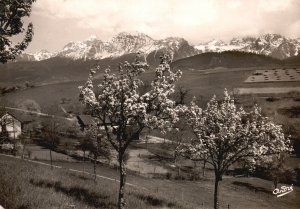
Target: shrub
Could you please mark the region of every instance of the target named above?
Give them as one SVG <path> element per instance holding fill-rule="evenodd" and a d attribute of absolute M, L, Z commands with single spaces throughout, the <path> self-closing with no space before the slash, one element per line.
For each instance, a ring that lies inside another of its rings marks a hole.
<path fill-rule="evenodd" d="M 1 147 L 2 150 L 7 151 L 12 151 L 14 149 L 14 145 L 10 143 L 5 143 L 7 144 L 2 144 Z"/>
<path fill-rule="evenodd" d="M 168 172 L 166 174 L 166 179 L 168 179 L 168 180 L 172 178 L 172 173 Z"/>
<path fill-rule="evenodd" d="M 280 98 L 274 97 L 270 97 L 266 98 L 266 101 L 270 102 L 274 102 L 280 100 Z"/>

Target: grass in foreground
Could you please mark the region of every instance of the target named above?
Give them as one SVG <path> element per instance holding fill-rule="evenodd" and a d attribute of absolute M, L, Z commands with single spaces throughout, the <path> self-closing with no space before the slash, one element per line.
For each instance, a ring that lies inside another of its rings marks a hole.
<path fill-rule="evenodd" d="M 47 166 L 30 163 L 21 160 L 8 157 L 0 156 L 0 204 L 7 207 L 4 209 L 38 209 L 45 208 L 49 209 L 64 208 L 100 208 L 105 209 L 116 208 L 117 200 L 118 182 L 98 178 L 95 184 L 90 175 L 83 175 L 62 169 L 56 169 L 52 170 Z M 128 182 L 140 186 L 140 188 L 132 187 L 128 185 L 126 186 L 127 195 L 128 209 L 183 209 L 187 208 L 202 209 L 206 209 L 213 208 L 213 179 L 207 178 L 197 181 L 173 181 L 169 180 L 145 178 L 137 175 L 129 174 L 127 178 Z M 293 192 L 282 197 L 278 198 L 272 194 L 273 188 L 272 182 L 256 178 L 235 178 L 225 177 L 221 183 L 220 192 L 221 209 L 228 209 L 228 203 L 231 209 L 296 209 L 300 208 L 300 188 L 295 186 Z M 118 178 L 116 170 L 98 165 L 97 172 L 101 175 L 113 178 Z M 83 166 L 79 163 L 66 162 L 58 164 L 65 167 L 81 170 Z M 89 166 L 85 167 L 90 171 Z"/>
<path fill-rule="evenodd" d="M 68 208 L 87 208 L 85 209 L 96 208 L 109 209 L 117 207 L 117 197 L 118 185 L 117 183 L 97 178 L 97 182 L 94 182 L 91 176 L 85 176 L 62 169 L 52 169 L 46 166 L 38 165 L 17 159 L 0 156 L 0 204 L 6 209 L 36 209 L 45 208 L 49 209 Z M 173 208 L 184 208 L 177 202 L 163 198 L 136 188 L 131 188 L 127 186 L 128 208 L 132 209 Z"/>

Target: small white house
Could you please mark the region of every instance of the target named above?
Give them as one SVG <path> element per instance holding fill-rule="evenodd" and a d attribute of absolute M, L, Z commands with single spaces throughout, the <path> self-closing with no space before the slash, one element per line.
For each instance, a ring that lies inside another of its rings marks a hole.
<path fill-rule="evenodd" d="M 8 112 L 3 112 L 5 113 L 0 113 L 0 133 L 7 133 L 8 137 L 12 139 L 17 139 L 20 135 L 22 132 L 23 125 L 21 120 L 16 118 L 15 116 Z"/>

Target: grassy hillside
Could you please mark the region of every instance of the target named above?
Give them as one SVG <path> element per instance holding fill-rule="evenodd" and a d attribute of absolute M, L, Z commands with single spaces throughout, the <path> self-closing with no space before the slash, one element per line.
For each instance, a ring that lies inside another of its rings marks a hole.
<path fill-rule="evenodd" d="M 117 58 L 107 58 L 100 60 L 73 60 L 65 58 L 57 57 L 37 62 L 14 62 L 0 65 L 0 85 L 14 84 L 24 85 L 25 82 L 29 82 L 35 85 L 41 85 L 80 80 L 85 79 L 89 69 L 98 63 L 103 70 L 109 66 L 113 69 L 117 69 L 119 63 L 126 61 L 132 62 L 136 55 L 134 54 L 128 54 Z M 178 60 L 171 65 L 182 70 L 189 69 L 197 69 L 195 70 L 219 67 L 233 68 L 238 67 L 253 67 L 271 65 L 277 65 L 282 64 L 282 62 L 273 58 L 261 55 L 242 52 L 227 51 L 229 52 L 215 53 L 206 53 Z M 154 68 L 159 64 L 159 58 L 163 53 L 161 50 L 150 54 L 145 58 L 150 66 Z"/>
<path fill-rule="evenodd" d="M 299 54 L 296 56 L 290 57 L 286 59 L 285 60 L 285 64 L 288 65 L 300 65 L 300 54 Z"/>
<path fill-rule="evenodd" d="M 49 209 L 66 208 L 101 208 L 109 209 L 116 208 L 117 193 L 118 183 L 100 179 L 95 183 L 91 177 L 87 176 L 77 175 L 76 173 L 65 170 L 52 170 L 48 167 L 34 164 L 15 159 L 4 157 L 1 156 L 0 185 L 0 205 L 8 209 L 22 208 L 35 209 L 45 208 Z M 160 197 L 151 192 L 149 193 L 141 189 L 128 187 L 127 191 L 128 201 L 128 208 L 135 209 L 146 208 L 144 209 L 159 208 L 165 206 L 175 208 L 187 208 L 179 205 L 175 200 L 167 200 L 166 197 Z"/>
<path fill-rule="evenodd" d="M 22 62 L 10 63 L 6 65 L 0 65 L 0 85 L 10 85 L 23 84 L 27 81 L 34 83 L 33 87 L 22 88 L 13 92 L 0 96 L 0 104 L 7 104 L 10 106 L 19 106 L 23 101 L 30 100 L 35 101 L 41 108 L 41 112 L 46 112 L 54 106 L 58 115 L 64 115 L 63 108 L 68 112 L 80 113 L 82 107 L 78 100 L 79 93 L 78 86 L 83 84 L 87 78 L 89 69 L 98 62 L 103 69 L 109 65 L 113 69 L 117 68 L 119 62 L 123 62 L 126 60 L 133 61 L 135 57 L 134 53 L 114 59 L 109 58 L 98 61 L 87 61 L 79 60 L 75 61 L 61 58 L 54 58 L 38 62 Z M 189 100 L 195 95 L 203 108 L 209 99 L 214 95 L 221 96 L 225 88 L 231 91 L 236 88 L 291 87 L 300 86 L 300 82 L 275 82 L 253 83 L 244 83 L 245 80 L 257 70 L 273 69 L 269 65 L 278 65 L 283 62 L 266 56 L 247 53 L 235 52 L 225 52 L 221 53 L 207 53 L 175 61 L 171 66 L 183 70 L 183 75 L 178 84 L 189 90 Z M 276 114 L 277 102 L 266 102 L 266 98 L 256 99 L 252 95 L 246 100 L 242 99 L 240 105 L 252 105 L 257 102 L 272 117 Z M 143 75 L 143 79 L 150 81 L 154 74 L 153 69 L 159 59 L 161 51 L 149 55 L 146 60 L 154 66 Z M 299 132 L 298 118 L 291 119 L 279 113 L 274 119 L 281 123 L 285 121 L 291 121 Z M 97 72 L 95 83 L 99 83 L 104 72 Z M 286 107 L 289 108 L 290 102 L 286 102 Z M 272 111 L 268 110 L 272 107 Z"/>
<path fill-rule="evenodd" d="M 6 208 L 10 209 L 21 208 L 35 209 L 42 208 L 54 209 L 59 208 L 101 208 L 105 209 L 116 208 L 118 184 L 117 182 L 102 178 L 98 178 L 96 183 L 93 181 L 91 176 L 79 174 L 65 169 L 57 169 L 51 170 L 50 167 L 31 163 L 17 159 L 0 156 L 0 200 L 0 204 Z M 205 209 L 212 208 L 213 192 L 213 179 L 203 179 L 199 181 L 169 181 L 157 179 L 151 179 L 133 175 L 128 175 L 128 182 L 138 186 L 131 186 L 127 185 L 128 208 L 133 209 L 138 209 L 142 208 L 149 209 L 163 209 L 190 208 Z M 221 208 L 227 208 L 228 203 L 232 209 L 246 208 L 251 209 L 263 208 L 266 209 L 294 209 L 299 208 L 300 204 L 299 199 L 300 191 L 298 187 L 294 186 L 294 191 L 282 198 L 278 198 L 272 194 L 272 183 L 267 181 L 255 178 L 229 178 L 225 177 L 221 184 L 220 196 L 221 202 Z M 98 172 L 103 175 L 113 178 L 117 177 L 117 171 L 107 168 L 98 166 Z M 77 163 L 69 163 L 61 165 L 74 168 L 81 166 Z"/>
<path fill-rule="evenodd" d="M 264 83 L 243 83 L 256 69 L 266 69 L 263 67 L 254 67 L 252 68 L 218 68 L 202 70 L 188 70 L 184 68 L 182 69 L 183 75 L 178 84 L 190 90 L 189 93 L 189 99 L 194 95 L 199 99 L 202 105 L 205 105 L 208 100 L 215 94 L 221 96 L 225 88 L 231 91 L 235 88 L 243 87 L 247 88 L 258 87 L 280 87 L 299 86 L 299 82 Z M 86 81 L 88 73 L 88 68 L 86 68 L 81 74 L 76 81 L 66 81 L 58 83 L 46 84 L 13 92 L 0 96 L 0 102 L 9 104 L 13 106 L 17 106 L 23 101 L 27 99 L 33 100 L 41 106 L 43 112 L 52 106 L 62 106 L 69 110 L 77 109 L 80 105 L 78 101 L 79 92 L 77 87 Z M 154 72 L 151 69 L 143 75 L 143 79 L 149 81 L 154 76 Z M 95 77 L 99 79 L 94 82 L 99 83 L 103 73 L 99 72 Z M 66 104 L 62 104 L 65 99 L 69 100 Z"/>
<path fill-rule="evenodd" d="M 91 61 L 75 60 L 77 61 L 63 58 L 58 57 L 38 62 L 17 62 L 9 63 L 4 65 L 0 65 L 0 84 L 10 83 L 23 85 L 27 81 L 36 85 L 42 85 L 54 83 L 71 81 L 84 79 L 88 73 L 90 68 L 94 66 L 99 61 Z M 110 60 L 105 59 L 98 63 L 106 67 L 110 64 Z"/>
<path fill-rule="evenodd" d="M 11 84 L 11 85 L 15 84 L 24 85 L 25 82 L 29 82 L 35 85 L 43 85 L 64 82 L 83 80 L 85 80 L 88 74 L 90 68 L 96 65 L 100 65 L 101 69 L 106 69 L 107 67 L 111 67 L 111 69 L 117 69 L 119 64 L 127 61 L 131 62 L 135 60 L 136 54 L 128 54 L 117 58 L 107 58 L 100 60 L 73 60 L 65 58 L 57 57 L 37 62 L 13 62 L 5 64 L 0 64 L 0 86 Z M 155 56 L 148 59 L 147 57 L 147 62 L 152 66 L 157 66 L 159 62 L 159 56 Z"/>
<path fill-rule="evenodd" d="M 10 104 L 10 106 L 17 106 L 23 101 L 27 99 L 35 101 L 41 106 L 42 112 L 44 112 L 52 106 L 64 106 L 68 109 L 75 109 L 80 106 L 78 99 L 79 93 L 78 86 L 83 84 L 87 78 L 88 73 L 86 71 L 81 78 L 81 81 L 71 81 L 54 84 L 44 85 L 17 91 L 0 96 L 0 100 L 4 103 Z M 203 101 L 203 104 L 215 94 L 221 95 L 225 88 L 231 90 L 238 87 L 243 84 L 244 81 L 254 69 L 241 69 L 229 70 L 227 69 L 215 71 L 210 69 L 204 72 L 192 71 L 183 71 L 183 76 L 179 83 L 181 85 L 191 90 L 190 92 L 190 99 L 193 94 Z M 143 75 L 143 79 L 149 81 L 154 75 L 153 70 L 150 70 Z M 68 104 L 61 104 L 64 98 L 69 99 Z M 102 73 L 101 72 L 96 75 L 97 78 L 102 78 Z M 99 80 L 95 80 L 96 84 L 100 82 Z"/>
<path fill-rule="evenodd" d="M 20 89 L 0 97 L 0 100 L 5 103 L 11 104 L 15 106 L 26 99 L 35 100 L 42 108 L 43 112 L 50 106 L 60 106 L 62 100 L 67 99 L 70 103 L 65 105 L 67 109 L 75 109 L 79 106 L 78 99 L 78 86 L 83 84 L 87 77 L 89 69 L 97 63 L 104 69 L 109 66 L 113 69 L 117 69 L 118 63 L 126 61 L 133 61 L 135 57 L 134 53 L 115 58 L 108 58 L 98 61 L 87 60 L 89 61 L 77 60 L 75 61 L 68 59 L 58 57 L 38 62 L 19 62 L 9 63 L 5 65 L 0 65 L 0 86 L 6 87 L 20 85 Z M 204 67 L 213 66 L 209 64 L 218 56 L 222 61 L 220 64 L 227 66 L 226 64 L 237 60 L 241 60 L 235 66 L 247 60 L 247 63 L 259 65 L 273 61 L 275 60 L 264 56 L 235 52 L 225 52 L 223 53 L 207 53 L 176 61 L 172 65 L 177 68 L 181 69 L 184 73 L 182 78 L 180 84 L 191 90 L 191 94 L 201 97 L 204 103 L 214 94 L 221 94 L 224 88 L 232 89 L 237 87 L 243 83 L 243 80 L 255 69 L 249 68 L 246 69 L 242 68 L 231 70 L 226 68 L 220 69 L 207 69 L 207 72 L 189 71 L 190 67 L 197 69 Z M 163 52 L 159 51 L 156 53 L 152 53 L 146 58 L 148 63 L 151 65 L 151 69 L 143 76 L 143 80 L 150 80 L 153 76 L 153 68 L 158 64 L 159 56 Z M 98 72 L 96 78 L 102 79 L 102 72 Z M 253 59 L 264 60 L 256 64 Z M 26 82 L 29 83 L 26 88 Z"/>
<path fill-rule="evenodd" d="M 234 51 L 219 52 L 221 53 L 213 52 L 205 53 L 175 61 L 172 65 L 173 67 L 184 70 L 187 69 L 193 69 L 197 70 L 210 68 L 223 67 L 229 68 L 246 67 L 255 67 L 268 66 L 279 65 L 283 64 L 282 61 L 276 59 L 268 56 L 255 54 L 251 53 Z"/>

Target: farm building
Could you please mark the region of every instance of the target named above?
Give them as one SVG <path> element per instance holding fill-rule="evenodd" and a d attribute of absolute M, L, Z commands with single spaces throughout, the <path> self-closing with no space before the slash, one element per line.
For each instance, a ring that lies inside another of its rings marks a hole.
<path fill-rule="evenodd" d="M 93 118 L 92 116 L 88 115 L 78 115 L 77 118 L 79 124 L 81 128 L 81 131 L 85 131 L 85 129 L 92 125 L 96 125 L 96 123 Z"/>
<path fill-rule="evenodd" d="M 85 132 L 85 131 L 88 127 L 93 125 L 97 125 L 98 127 L 100 131 L 104 131 L 105 129 L 103 124 L 99 124 L 98 122 L 98 125 L 95 118 L 89 115 L 78 115 L 77 118 L 78 122 L 80 126 L 81 131 L 84 132 Z M 127 125 L 128 132 L 130 133 L 131 131 L 134 127 L 129 125 Z M 137 136 L 136 135 L 135 140 L 137 140 L 141 137 Z M 109 121 L 109 119 L 106 120 Z"/>
<path fill-rule="evenodd" d="M 31 122 L 31 119 L 28 117 L 24 117 L 20 115 L 11 112 L 5 111 L 4 112 L 0 112 L 0 133 L 3 134 L 7 134 L 8 137 L 12 139 L 15 139 L 19 137 L 23 130 L 25 125 Z"/>

